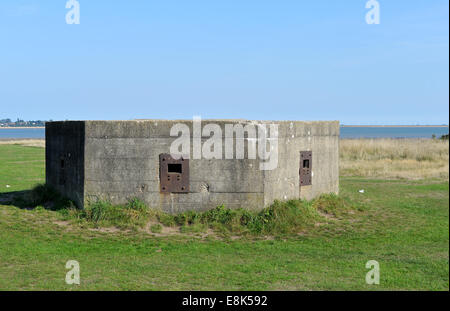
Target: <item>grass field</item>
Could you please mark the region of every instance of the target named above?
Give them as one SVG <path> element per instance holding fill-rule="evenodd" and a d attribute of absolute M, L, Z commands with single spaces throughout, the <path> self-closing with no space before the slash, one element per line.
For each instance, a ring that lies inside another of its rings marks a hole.
<path fill-rule="evenodd" d="M 341 178 L 340 197 L 361 208 L 337 215 L 316 223 L 313 227 L 294 235 L 256 236 L 230 236 L 178 233 L 160 235 L 142 230 L 120 230 L 116 228 L 93 228 L 66 221 L 61 213 L 41 209 L 29 210 L 6 204 L 7 193 L 29 189 L 35 184 L 44 182 L 44 148 L 13 145 L 0 145 L 0 290 L 224 290 L 449 290 L 449 192 L 447 176 L 425 177 L 419 174 L 408 179 L 404 177 L 389 180 L 363 173 L 363 177 L 347 176 Z M 79 285 L 65 285 L 66 262 L 72 259 L 80 261 L 81 281 Z M 370 260 L 377 260 L 380 265 L 380 285 L 365 285 L 366 262 Z M 410 166 L 408 176 L 414 175 L 414 170 Z"/>

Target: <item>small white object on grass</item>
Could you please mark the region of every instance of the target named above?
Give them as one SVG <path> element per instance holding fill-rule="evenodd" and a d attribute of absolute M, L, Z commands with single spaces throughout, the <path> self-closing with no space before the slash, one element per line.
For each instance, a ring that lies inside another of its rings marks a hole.
<path fill-rule="evenodd" d="M 364 193 L 365 191 L 366 190 L 363 189 L 359 190 L 359 193 Z"/>
<path fill-rule="evenodd" d="M 6 188 L 10 188 L 10 185 L 6 185 Z"/>

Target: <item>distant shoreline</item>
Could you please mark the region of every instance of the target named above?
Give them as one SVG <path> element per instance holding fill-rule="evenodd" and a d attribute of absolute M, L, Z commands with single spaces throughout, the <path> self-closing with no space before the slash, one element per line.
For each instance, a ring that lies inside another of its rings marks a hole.
<path fill-rule="evenodd" d="M 0 143 L 3 142 L 8 142 L 25 141 L 43 141 L 46 139 L 44 138 L 0 138 Z"/>

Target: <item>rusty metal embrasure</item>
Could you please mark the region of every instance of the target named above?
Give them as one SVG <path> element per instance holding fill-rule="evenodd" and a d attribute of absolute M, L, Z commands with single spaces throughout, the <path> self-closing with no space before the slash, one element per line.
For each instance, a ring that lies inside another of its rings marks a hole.
<path fill-rule="evenodd" d="M 170 154 L 159 154 L 160 174 L 160 192 L 167 193 L 189 193 L 189 160 L 182 157 L 178 160 L 173 158 Z"/>
<path fill-rule="evenodd" d="M 300 186 L 304 186 L 311 185 L 312 183 L 312 151 L 301 151 L 300 154 L 300 167 L 299 171 L 300 179 Z"/>

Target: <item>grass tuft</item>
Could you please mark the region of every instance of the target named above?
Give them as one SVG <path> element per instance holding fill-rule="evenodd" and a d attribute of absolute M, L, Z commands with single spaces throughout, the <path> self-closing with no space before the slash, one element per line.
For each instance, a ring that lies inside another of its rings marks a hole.
<path fill-rule="evenodd" d="M 147 222 L 149 214 L 149 209 L 143 202 L 133 198 L 126 205 L 114 205 L 107 201 L 97 201 L 89 204 L 82 210 L 72 209 L 68 209 L 62 213 L 69 219 L 73 219 L 93 225 L 96 227 L 108 227 L 113 226 L 125 229 L 135 229 L 144 226 Z"/>
<path fill-rule="evenodd" d="M 347 214 L 352 210 L 361 210 L 361 208 L 350 205 L 347 201 L 335 194 L 326 194 L 322 195 L 313 201 L 312 206 L 317 210 L 325 214 L 333 216 L 338 218 Z"/>
<path fill-rule="evenodd" d="M 162 228 L 161 224 L 155 224 L 151 226 L 150 229 L 152 233 L 160 233 L 162 232 Z"/>

